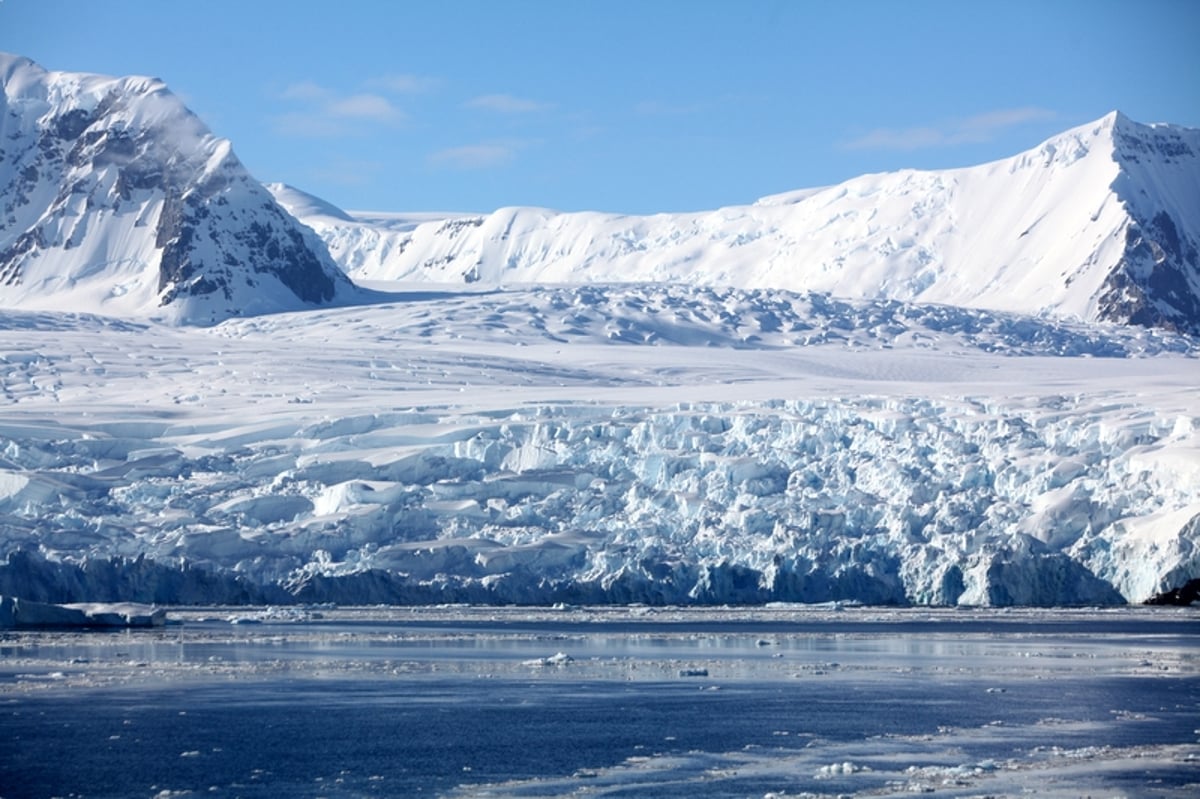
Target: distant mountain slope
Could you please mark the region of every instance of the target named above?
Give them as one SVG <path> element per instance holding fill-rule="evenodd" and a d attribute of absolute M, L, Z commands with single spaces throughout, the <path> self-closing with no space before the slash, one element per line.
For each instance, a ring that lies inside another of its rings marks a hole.
<path fill-rule="evenodd" d="M 11 307 L 100 312 L 112 315 L 153 316 L 176 323 L 209 323 L 230 317 L 324 305 L 353 288 L 317 238 L 285 212 L 237 160 L 228 141 L 214 136 L 159 80 L 139 77 L 120 78 L 47 71 L 27 59 L 0 53 L 0 304 Z"/>
<path fill-rule="evenodd" d="M 1021 155 L 981 166 L 933 172 L 907 171 L 862 176 L 836 186 L 767 197 L 754 204 L 709 212 L 641 217 L 591 213 L 561 213 L 535 208 L 505 208 L 485 216 L 446 218 L 399 230 L 360 217 L 352 223 L 332 216 L 310 216 L 293 209 L 326 240 L 335 258 L 356 278 L 474 282 L 585 282 L 648 281 L 828 292 L 845 297 L 897 299 L 1200 331 L 1200 131 L 1167 125 L 1141 125 L 1117 113 L 1068 131 Z"/>
<path fill-rule="evenodd" d="M 459 218 L 473 218 L 471 214 L 428 212 L 347 212 L 322 199 L 289 185 L 281 183 L 269 183 L 265 186 L 284 209 L 320 234 L 332 256 L 348 274 L 362 276 L 367 279 L 388 273 L 390 264 L 401 255 L 413 231 L 425 224 L 439 224 Z"/>

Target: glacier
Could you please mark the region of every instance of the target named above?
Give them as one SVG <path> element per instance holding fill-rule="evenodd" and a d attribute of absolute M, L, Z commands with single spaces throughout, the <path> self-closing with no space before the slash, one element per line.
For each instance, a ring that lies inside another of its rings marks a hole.
<path fill-rule="evenodd" d="M 0 314 L 0 526 L 0 592 L 42 601 L 236 602 L 755 603 L 773 601 L 961 605 L 1095 605 L 1140 602 L 1200 576 L 1200 416 L 1195 391 L 1200 342 L 1166 331 L 790 292 L 620 284 L 412 290 L 368 305 L 230 320 L 208 328 L 181 328 L 81 314 L 6 311 Z"/>

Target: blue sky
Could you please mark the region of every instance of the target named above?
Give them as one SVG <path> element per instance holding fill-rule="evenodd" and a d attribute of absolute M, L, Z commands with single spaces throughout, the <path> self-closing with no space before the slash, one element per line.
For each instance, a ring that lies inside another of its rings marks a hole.
<path fill-rule="evenodd" d="M 1196 0 L 1109 0 L 844 2 L 660 0 L 538 0 L 412 2 L 225 0 L 0 0 L 0 50 L 27 55 L 49 69 L 161 76 L 216 133 L 231 139 L 240 158 L 260 180 L 289 182 L 347 209 L 486 211 L 511 204 L 638 213 L 707 209 L 748 202 L 771 193 L 836 183 L 866 172 L 969 165 L 1015 154 L 1058 132 L 1119 109 L 1134 119 L 1200 127 L 1200 7 Z"/>

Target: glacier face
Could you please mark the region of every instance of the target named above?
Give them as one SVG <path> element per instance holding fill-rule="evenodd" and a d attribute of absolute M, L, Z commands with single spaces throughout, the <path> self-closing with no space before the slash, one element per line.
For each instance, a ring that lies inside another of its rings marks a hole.
<path fill-rule="evenodd" d="M 907 171 L 863 176 L 838 185 L 767 197 L 750 206 L 728 207 L 709 212 L 638 217 L 595 213 L 562 213 L 536 208 L 505 208 L 486 215 L 453 216 L 408 226 L 389 225 L 377 218 L 347 218 L 280 186 L 276 197 L 321 235 L 335 258 L 355 279 L 489 283 L 646 281 L 828 292 L 837 296 L 927 302 L 1200 331 L 1200 131 L 1167 125 L 1142 125 L 1116 113 L 1059 135 L 1023 154 L 982 166 L 933 172 Z"/>
<path fill-rule="evenodd" d="M 0 142 L 0 303 L 10 307 L 90 310 L 119 316 L 149 316 L 177 323 L 212 323 L 228 317 L 319 306 L 353 294 L 353 288 L 311 230 L 297 223 L 241 165 L 227 140 L 217 138 L 157 80 L 48 72 L 27 59 L 0 54 Z"/>
<path fill-rule="evenodd" d="M 6 312 L 0 325 L 5 412 L 0 423 L 0 523 L 4 529 L 0 592 L 50 600 L 239 601 L 745 602 L 850 600 L 942 604 L 1105 604 L 1142 599 L 1200 576 L 1200 420 L 1194 391 L 1198 346 L 1184 335 L 889 302 L 839 301 L 821 295 L 637 285 L 410 292 L 368 306 L 233 320 L 210 328 L 176 329 L 91 316 Z"/>

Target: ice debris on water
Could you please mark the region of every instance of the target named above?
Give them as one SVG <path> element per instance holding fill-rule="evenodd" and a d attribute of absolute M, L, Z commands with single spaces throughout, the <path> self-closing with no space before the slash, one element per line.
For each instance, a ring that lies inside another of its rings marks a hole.
<path fill-rule="evenodd" d="M 555 654 L 547 657 L 539 658 L 523 661 L 523 665 L 535 667 L 563 667 L 572 663 L 574 659 L 569 655 L 563 652 L 558 652 Z"/>
<path fill-rule="evenodd" d="M 135 603 L 81 603 L 59 604 L 38 602 L 18 597 L 0 596 L 0 629 L 31 628 L 98 628 L 161 627 L 166 624 L 166 609 Z"/>
<path fill-rule="evenodd" d="M 854 774 L 872 770 L 865 766 L 846 761 L 847 762 L 837 763 L 821 766 L 813 776 L 818 779 L 826 779 L 838 776 Z"/>

